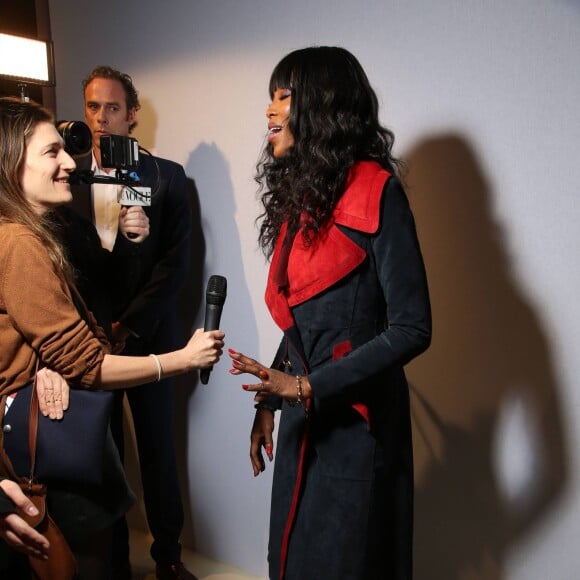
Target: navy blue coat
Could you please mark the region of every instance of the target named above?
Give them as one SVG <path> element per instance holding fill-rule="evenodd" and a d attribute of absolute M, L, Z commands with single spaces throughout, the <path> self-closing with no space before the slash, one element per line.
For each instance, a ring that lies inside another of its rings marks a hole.
<path fill-rule="evenodd" d="M 305 247 L 299 234 L 295 237 L 288 263 L 289 287 L 281 288 L 275 281 L 280 252 L 280 242 L 274 252 L 265 299 L 275 320 L 285 333 L 274 365 L 294 374 L 307 374 L 315 397 L 309 401 L 308 416 L 302 407 L 291 407 L 284 401 L 269 400 L 282 409 L 278 435 L 272 495 L 269 549 L 270 577 L 291 580 L 348 580 L 373 579 L 410 580 L 412 576 L 413 463 L 408 389 L 403 366 L 430 345 L 431 319 L 426 276 L 411 211 L 401 184 L 375 163 L 365 162 L 355 165 L 348 187 L 335 208 L 332 224 L 313 247 Z"/>

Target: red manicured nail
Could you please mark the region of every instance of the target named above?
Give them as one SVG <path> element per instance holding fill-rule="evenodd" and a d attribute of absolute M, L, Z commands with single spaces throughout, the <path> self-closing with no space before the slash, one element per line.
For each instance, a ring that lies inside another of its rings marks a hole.
<path fill-rule="evenodd" d="M 235 366 L 242 366 L 242 363 L 239 361 L 234 359 L 233 361 L 232 359 L 232 364 Z"/>
<path fill-rule="evenodd" d="M 237 354 L 237 352 L 231 348 L 230 349 L 229 347 L 228 352 L 232 354 Z"/>
<path fill-rule="evenodd" d="M 259 373 L 260 378 L 263 379 L 267 380 L 269 377 L 268 373 L 264 370 L 261 370 Z"/>
<path fill-rule="evenodd" d="M 245 384 L 243 384 L 242 387 L 244 390 L 248 390 L 249 389 L 249 385 Z"/>

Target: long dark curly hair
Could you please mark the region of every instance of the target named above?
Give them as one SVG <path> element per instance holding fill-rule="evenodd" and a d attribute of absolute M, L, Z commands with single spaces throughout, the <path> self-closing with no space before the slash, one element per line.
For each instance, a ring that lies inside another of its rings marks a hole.
<path fill-rule="evenodd" d="M 399 174 L 402 165 L 391 153 L 394 141 L 394 134 L 380 124 L 378 116 L 378 100 L 360 63 L 350 52 L 340 47 L 318 46 L 293 51 L 282 59 L 274 69 L 270 79 L 269 92 L 271 99 L 277 89 L 291 89 L 291 99 L 289 126 L 295 143 L 282 158 L 274 158 L 271 143 L 266 146 L 257 165 L 256 179 L 264 210 L 260 217 L 259 244 L 266 256 L 270 258 L 283 223 L 288 220 L 290 234 L 297 232 L 301 227 L 306 244 L 313 243 L 322 227 L 331 219 L 333 209 L 345 189 L 349 171 L 355 162 L 373 159 L 393 174 Z"/>

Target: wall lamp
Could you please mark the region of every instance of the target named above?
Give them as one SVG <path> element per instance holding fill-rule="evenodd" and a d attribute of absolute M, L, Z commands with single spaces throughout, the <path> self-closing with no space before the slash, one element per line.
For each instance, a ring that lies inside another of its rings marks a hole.
<path fill-rule="evenodd" d="M 0 78 L 18 83 L 21 99 L 28 101 L 27 84 L 37 84 L 47 86 L 55 86 L 55 75 L 53 46 L 52 42 L 18 36 L 0 32 Z"/>

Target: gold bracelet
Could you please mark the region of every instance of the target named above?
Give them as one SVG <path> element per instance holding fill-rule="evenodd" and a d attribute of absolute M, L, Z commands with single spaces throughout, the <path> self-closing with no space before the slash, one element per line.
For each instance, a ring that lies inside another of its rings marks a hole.
<path fill-rule="evenodd" d="M 303 395 L 302 380 L 302 376 L 297 374 L 296 378 L 297 396 L 296 405 L 303 405 L 304 401 Z"/>
<path fill-rule="evenodd" d="M 157 354 L 153 354 L 148 355 L 153 358 L 156 364 L 157 368 L 157 382 L 160 382 L 163 376 L 163 369 L 159 358 Z"/>
<path fill-rule="evenodd" d="M 289 406 L 293 407 L 300 406 L 304 406 L 305 403 L 303 391 L 302 380 L 303 377 L 300 375 L 295 375 L 296 382 L 297 396 L 296 400 L 291 399 L 287 398 L 285 400 Z"/>

